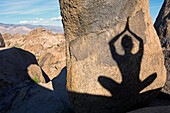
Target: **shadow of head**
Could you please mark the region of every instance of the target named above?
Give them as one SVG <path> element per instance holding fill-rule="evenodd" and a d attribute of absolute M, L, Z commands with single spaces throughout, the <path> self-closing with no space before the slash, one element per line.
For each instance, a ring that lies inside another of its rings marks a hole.
<path fill-rule="evenodd" d="M 122 38 L 121 46 L 122 45 L 124 50 L 126 51 L 124 52 L 131 52 L 132 48 L 133 48 L 133 44 L 132 39 L 130 36 L 126 35 Z"/>

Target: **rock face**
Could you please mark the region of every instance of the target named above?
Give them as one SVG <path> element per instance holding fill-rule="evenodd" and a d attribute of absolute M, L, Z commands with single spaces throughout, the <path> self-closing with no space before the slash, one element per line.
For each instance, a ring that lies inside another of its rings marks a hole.
<path fill-rule="evenodd" d="M 28 75 L 27 71 L 26 71 L 28 66 L 31 64 L 37 64 L 36 58 L 31 54 L 23 50 L 15 48 L 13 48 L 9 49 L 0 51 L 0 60 L 1 64 L 0 69 L 1 74 L 0 75 L 1 86 L 0 90 L 6 90 L 3 88 L 11 88 L 17 85 L 17 83 L 22 81 L 31 80 L 31 79 Z"/>
<path fill-rule="evenodd" d="M 154 25 L 155 28 L 160 39 L 163 50 L 164 55 L 165 59 L 165 64 L 167 71 L 167 80 L 166 84 L 163 89 L 163 92 L 170 94 L 170 11 L 169 13 L 170 9 L 170 0 L 165 0 L 163 5 L 161 9 Z"/>
<path fill-rule="evenodd" d="M 170 44 L 169 46 L 170 42 L 170 11 L 169 13 L 170 7 L 170 0 L 165 0 L 161 9 L 154 25 L 154 26 L 161 41 L 162 46 L 166 48 L 170 48 Z"/>
<path fill-rule="evenodd" d="M 67 87 L 72 105 L 77 113 L 114 113 L 125 112 L 129 110 L 137 108 L 140 106 L 144 106 L 151 102 L 153 98 L 157 95 L 160 89 L 164 86 L 166 79 L 166 71 L 164 65 L 164 60 L 159 39 L 153 26 L 149 12 L 149 0 L 123 0 L 125 1 L 109 0 L 60 0 L 60 4 L 66 38 L 67 68 Z"/>
<path fill-rule="evenodd" d="M 66 68 L 63 69 L 60 74 L 51 81 L 50 82 L 48 77 L 44 72 L 40 70 L 39 74 L 47 83 L 36 84 L 34 78 L 31 79 L 31 78 L 30 74 L 28 70 L 32 68 L 39 70 L 36 67 L 38 64 L 34 55 L 31 53 L 27 51 L 17 48 L 9 48 L 11 49 L 7 49 L 0 51 L 0 63 L 1 61 L 0 70 L 0 113 L 71 113 L 72 111 L 71 105 L 68 100 L 68 96 L 65 85 L 66 83 Z M 29 66 L 33 65 L 33 67 Z"/>
<path fill-rule="evenodd" d="M 3 38 L 1 34 L 0 35 L 0 47 L 5 47 L 5 43 Z"/>
<path fill-rule="evenodd" d="M 61 34 L 52 34 L 51 31 L 48 31 L 44 28 L 38 28 L 33 30 L 28 34 L 18 34 L 18 33 L 13 35 L 7 34 L 7 33 L 3 35 L 6 45 L 7 48 L 14 47 L 20 48 L 28 51 L 34 54 L 35 55 L 39 65 L 49 76 L 49 77 L 51 80 L 58 75 L 63 67 L 65 67 L 66 63 L 65 62 L 66 57 L 65 54 L 65 37 Z M 34 77 L 37 76 L 40 71 L 41 73 L 41 70 L 36 66 L 30 66 L 29 68 L 29 72 L 33 78 Z M 40 78 L 39 82 L 44 82 L 44 78 Z"/>

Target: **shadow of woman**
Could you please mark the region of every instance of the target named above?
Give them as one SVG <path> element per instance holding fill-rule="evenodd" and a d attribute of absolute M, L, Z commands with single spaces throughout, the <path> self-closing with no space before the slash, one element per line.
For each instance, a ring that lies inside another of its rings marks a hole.
<path fill-rule="evenodd" d="M 116 62 L 118 66 L 122 76 L 122 81 L 120 84 L 109 78 L 105 76 L 99 76 L 98 81 L 103 87 L 109 91 L 112 95 L 111 97 L 99 95 L 93 95 L 74 92 L 69 92 L 70 98 L 71 96 L 71 101 L 76 112 L 81 113 L 85 112 L 92 113 L 122 113 L 139 108 L 141 108 L 148 105 L 157 95 L 161 88 L 156 89 L 144 92 L 145 93 L 140 93 L 142 90 L 148 86 L 156 79 L 157 75 L 158 74 L 154 73 L 148 77 L 143 81 L 139 80 L 140 68 L 144 49 L 143 40 L 135 34 L 129 29 L 129 20 L 128 18 L 126 26 L 123 32 L 122 32 L 111 40 L 109 43 L 110 49 L 112 56 L 112 57 Z M 119 55 L 116 51 L 114 44 L 126 31 L 127 31 L 132 34 L 132 36 L 136 38 L 139 42 L 139 49 L 137 53 L 132 55 L 131 51 L 133 47 L 133 45 L 132 38 L 128 35 L 124 35 L 122 39 L 121 43 L 124 49 L 125 53 L 124 55 Z"/>
<path fill-rule="evenodd" d="M 118 35 L 109 42 L 110 50 L 113 58 L 116 62 L 118 66 L 122 76 L 122 80 L 121 84 L 114 83 L 119 86 L 119 90 L 123 90 L 130 93 L 131 94 L 135 95 L 140 93 L 144 88 L 148 86 L 156 79 L 157 75 L 156 73 L 155 73 L 151 75 L 143 81 L 142 82 L 139 78 L 141 63 L 143 55 L 144 47 L 142 38 L 139 37 L 135 34 L 129 29 L 129 18 L 128 20 L 124 31 Z M 131 53 L 133 46 L 132 38 L 131 37 L 127 35 L 123 36 L 121 43 L 125 52 L 125 54 L 123 55 L 119 55 L 116 51 L 115 46 L 114 48 L 114 43 L 119 39 L 121 35 L 123 35 L 126 31 L 130 32 L 133 36 L 135 38 L 139 41 L 139 49 L 137 53 L 135 54 L 133 54 Z M 107 82 L 107 78 L 101 76 L 100 78 L 99 76 L 99 81 L 102 85 L 103 86 L 107 89 L 109 89 L 106 85 L 101 82 L 105 80 L 101 80 L 104 79 L 106 79 Z M 113 94 L 114 94 L 114 92 L 110 92 Z"/>
<path fill-rule="evenodd" d="M 121 84 L 119 84 L 113 80 L 107 77 L 101 76 L 98 79 L 98 80 L 103 87 L 108 90 L 109 90 L 112 95 L 112 98 L 117 101 L 116 104 L 127 109 L 128 110 L 134 109 L 145 106 L 146 104 L 151 102 L 152 98 L 149 102 L 149 99 L 145 101 L 144 97 L 147 97 L 149 98 L 149 96 L 150 95 L 146 96 L 147 92 L 143 93 L 140 94 L 141 91 L 148 86 L 156 79 L 157 75 L 158 74 L 154 73 L 148 77 L 143 81 L 141 81 L 139 77 L 141 64 L 142 59 L 143 55 L 144 47 L 142 38 L 139 37 L 130 30 L 129 25 L 129 18 L 128 18 L 126 26 L 123 32 L 118 35 L 112 39 L 109 43 L 110 49 L 112 56 L 112 57 L 116 62 L 118 66 L 122 76 L 122 80 Z M 128 35 L 124 35 L 121 41 L 121 44 L 125 52 L 125 54 L 123 55 L 119 55 L 116 51 L 114 44 L 127 30 L 134 38 L 136 38 L 139 42 L 139 50 L 134 54 L 131 52 L 133 47 L 133 45 L 132 38 Z M 127 105 L 130 106 L 131 106 L 131 108 L 127 108 Z M 133 103 L 135 105 L 130 105 Z"/>

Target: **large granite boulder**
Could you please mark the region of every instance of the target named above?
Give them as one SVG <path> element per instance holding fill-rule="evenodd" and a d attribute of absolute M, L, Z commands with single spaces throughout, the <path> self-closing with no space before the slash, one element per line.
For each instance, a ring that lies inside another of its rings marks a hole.
<path fill-rule="evenodd" d="M 150 103 L 164 85 L 166 80 L 166 70 L 164 66 L 164 59 L 159 39 L 153 26 L 149 12 L 149 0 L 93 0 L 60 0 L 61 13 L 62 15 L 66 39 L 67 67 L 67 87 L 72 105 L 77 113 L 119 113 L 145 106 Z"/>
<path fill-rule="evenodd" d="M 165 59 L 165 64 L 167 71 L 167 80 L 166 84 L 163 89 L 162 91 L 166 93 L 170 94 L 170 0 L 165 0 L 160 11 L 155 23 L 154 26 L 160 39 L 163 50 L 164 55 Z"/>
<path fill-rule="evenodd" d="M 5 47 L 5 43 L 3 38 L 0 32 L 0 47 Z"/>

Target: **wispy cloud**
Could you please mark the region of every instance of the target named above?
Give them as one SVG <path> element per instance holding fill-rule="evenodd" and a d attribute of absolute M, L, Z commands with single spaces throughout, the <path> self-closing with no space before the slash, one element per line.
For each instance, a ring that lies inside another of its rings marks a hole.
<path fill-rule="evenodd" d="M 47 9 L 46 10 L 44 6 L 44 9 L 42 6 L 41 8 L 37 8 L 22 10 L 16 10 L 2 11 L 2 13 L 0 9 L 1 14 L 18 14 L 16 15 L 21 14 L 43 14 L 45 12 L 56 10 L 52 7 Z"/>
<path fill-rule="evenodd" d="M 48 23 L 50 21 L 45 20 L 42 18 L 40 18 L 36 17 L 35 20 L 29 20 L 31 21 L 23 20 L 18 22 L 21 24 L 31 24 L 44 23 Z"/>
<path fill-rule="evenodd" d="M 23 24 L 36 24 L 41 22 L 39 21 L 21 21 L 18 23 Z"/>
<path fill-rule="evenodd" d="M 0 10 L 1 14 L 32 14 L 45 12 L 53 10 L 57 10 L 55 11 L 59 10 L 59 7 L 57 5 L 58 3 L 57 2 L 59 1 L 55 0 L 48 0 L 48 2 L 44 2 L 47 0 L 21 0 L 23 1 L 19 0 L 3 0 L 5 1 L 0 1 Z"/>
<path fill-rule="evenodd" d="M 44 19 L 36 17 L 35 19 L 40 21 L 44 20 Z"/>
<path fill-rule="evenodd" d="M 51 20 L 52 17 L 56 17 L 60 16 L 59 0 L 0 0 L 0 22 L 2 23 L 23 24 L 31 24 L 48 25 L 62 25 L 62 24 L 59 18 L 55 19 L 57 21 Z"/>
<path fill-rule="evenodd" d="M 58 17 L 54 17 L 49 20 L 55 21 L 59 21 L 63 18 L 60 16 Z"/>

